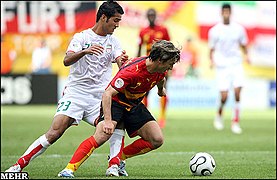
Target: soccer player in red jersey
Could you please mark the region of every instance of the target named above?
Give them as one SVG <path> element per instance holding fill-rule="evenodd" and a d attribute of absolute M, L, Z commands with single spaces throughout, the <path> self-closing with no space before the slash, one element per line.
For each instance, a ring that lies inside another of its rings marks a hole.
<path fill-rule="evenodd" d="M 140 30 L 139 37 L 138 56 L 139 58 L 141 55 L 142 44 L 146 46 L 146 53 L 148 56 L 151 50 L 152 43 L 158 40 L 165 40 L 169 41 L 170 37 L 167 29 L 165 26 L 159 25 L 156 22 L 156 10 L 152 8 L 149 8 L 147 12 L 147 18 L 149 22 L 149 26 L 145 27 Z M 160 100 L 160 105 L 161 111 L 160 116 L 158 120 L 160 127 L 163 128 L 165 127 L 166 117 L 166 108 L 167 102 L 168 100 L 166 96 L 162 96 Z M 148 99 L 147 101 L 148 91 L 143 101 L 143 102 L 147 108 L 148 105 Z M 168 76 L 168 74 L 167 73 L 166 80 Z"/>
<path fill-rule="evenodd" d="M 93 152 L 97 148 L 106 142 L 111 136 L 118 125 L 124 123 L 126 131 L 130 137 L 140 136 L 141 138 L 136 140 L 121 150 L 123 151 L 118 154 L 118 161 L 110 167 L 110 171 L 118 172 L 120 160 L 119 159 L 125 160 L 132 157 L 146 153 L 158 148 L 163 144 L 164 138 L 160 127 L 154 118 L 142 102 L 141 102 L 147 92 L 148 92 L 157 84 L 159 96 L 165 96 L 166 94 L 164 85 L 166 80 L 165 76 L 168 71 L 172 69 L 174 64 L 180 61 L 180 50 L 175 47 L 171 42 L 164 40 L 154 42 L 149 56 L 142 57 L 131 59 L 123 64 L 123 65 L 107 87 L 102 97 L 102 106 L 97 124 L 95 133 L 90 137 L 83 141 L 75 152 L 68 165 L 77 164 L 74 170 L 76 171 L 79 167 Z M 111 172 L 109 175 L 113 175 Z"/>

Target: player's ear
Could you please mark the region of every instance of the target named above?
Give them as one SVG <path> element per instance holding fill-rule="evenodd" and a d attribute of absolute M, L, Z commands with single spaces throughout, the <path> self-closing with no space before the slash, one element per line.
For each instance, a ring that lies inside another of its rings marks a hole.
<path fill-rule="evenodd" d="M 102 14 L 101 19 L 100 17 L 101 21 L 106 22 L 107 18 L 108 17 L 104 14 Z"/>

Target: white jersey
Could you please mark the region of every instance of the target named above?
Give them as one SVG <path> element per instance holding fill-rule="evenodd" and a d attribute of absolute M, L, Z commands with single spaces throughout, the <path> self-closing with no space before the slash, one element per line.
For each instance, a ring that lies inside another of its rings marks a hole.
<path fill-rule="evenodd" d="M 103 93 L 111 79 L 112 73 L 112 62 L 114 62 L 117 57 L 121 55 L 122 51 L 119 41 L 112 35 L 100 36 L 93 32 L 91 28 L 78 33 L 74 34 L 73 38 L 70 43 L 68 47 L 67 52 L 71 51 L 76 52 L 85 49 L 94 44 L 100 45 L 104 47 L 104 51 L 100 56 L 87 54 L 75 63 L 70 66 L 70 72 L 66 86 L 67 87 L 71 87 L 80 91 L 84 93 Z"/>
<path fill-rule="evenodd" d="M 222 23 L 219 23 L 212 27 L 209 31 L 208 35 L 209 43 L 209 47 L 214 49 L 213 59 L 216 66 L 219 67 L 225 67 L 227 66 L 241 64 L 243 59 L 242 57 L 242 53 L 240 47 L 240 45 L 246 45 L 248 40 L 245 29 L 240 25 L 236 23 L 232 22 L 230 24 L 226 25 Z"/>
<path fill-rule="evenodd" d="M 112 77 L 112 62 L 114 62 L 117 57 L 121 55 L 122 51 L 118 40 L 112 35 L 100 36 L 94 33 L 90 28 L 79 33 L 76 33 L 71 41 L 67 50 L 67 52 L 77 52 L 86 48 L 94 44 L 98 44 L 104 47 L 104 51 L 100 56 L 92 55 L 88 54 L 84 56 L 75 63 L 70 66 L 70 72 L 67 83 L 66 83 L 62 98 L 59 100 L 57 110 L 55 116 L 62 114 L 75 119 L 75 122 L 72 124 L 79 124 L 81 120 L 84 120 L 93 126 L 95 120 L 99 115 L 100 108 L 102 95 L 105 89 L 109 83 Z"/>

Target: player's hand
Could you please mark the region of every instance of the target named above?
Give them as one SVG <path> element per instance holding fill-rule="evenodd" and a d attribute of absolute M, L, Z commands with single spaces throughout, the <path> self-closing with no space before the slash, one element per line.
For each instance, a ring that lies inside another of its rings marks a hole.
<path fill-rule="evenodd" d="M 104 134 L 105 133 L 111 135 L 113 133 L 114 125 L 111 120 L 107 121 L 104 120 L 103 127 Z"/>
<path fill-rule="evenodd" d="M 121 55 L 120 56 L 122 64 L 123 63 L 127 61 L 129 57 L 128 55 L 127 55 L 125 50 L 123 50 Z"/>
<path fill-rule="evenodd" d="M 158 94 L 160 97 L 165 96 L 166 96 L 166 89 L 165 88 L 159 89 L 158 87 Z"/>
<path fill-rule="evenodd" d="M 119 67 L 123 66 L 121 65 L 123 64 L 127 61 L 128 61 L 129 56 L 127 55 L 125 50 L 123 50 L 121 55 L 116 59 L 118 66 Z"/>
<path fill-rule="evenodd" d="M 89 47 L 86 49 L 85 48 L 86 54 L 97 55 L 95 56 L 101 55 L 104 51 L 104 47 L 97 44 L 93 44 L 93 45 Z"/>

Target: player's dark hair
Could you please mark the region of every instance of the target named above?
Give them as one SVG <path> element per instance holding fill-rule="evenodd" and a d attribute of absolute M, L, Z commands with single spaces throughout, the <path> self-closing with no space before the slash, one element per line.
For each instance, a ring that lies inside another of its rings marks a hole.
<path fill-rule="evenodd" d="M 149 57 L 152 61 L 160 60 L 162 62 L 166 62 L 170 60 L 174 60 L 176 62 L 180 61 L 180 49 L 176 48 L 170 41 L 162 40 L 156 42 L 152 45 Z"/>
<path fill-rule="evenodd" d="M 225 9 L 227 9 L 231 10 L 231 5 L 228 3 L 224 3 L 222 6 L 222 10 Z"/>
<path fill-rule="evenodd" d="M 101 4 L 98 10 L 96 17 L 96 21 L 97 23 L 103 14 L 107 17 L 107 21 L 108 20 L 113 16 L 114 16 L 115 13 L 124 14 L 124 11 L 122 7 L 116 2 L 111 0 L 112 1 L 108 1 Z"/>

